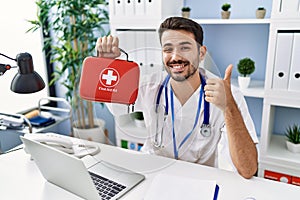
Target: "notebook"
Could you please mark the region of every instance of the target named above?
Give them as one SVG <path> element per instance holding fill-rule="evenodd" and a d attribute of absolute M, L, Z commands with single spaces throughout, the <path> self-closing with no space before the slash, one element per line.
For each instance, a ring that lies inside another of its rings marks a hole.
<path fill-rule="evenodd" d="M 218 200 L 219 187 L 216 182 L 217 181 L 211 180 L 202 180 L 194 178 L 173 175 L 167 174 L 157 174 L 154 178 L 149 188 L 146 193 L 144 200 L 163 200 L 167 199 L 178 200 L 186 199 L 191 200 Z"/>
<path fill-rule="evenodd" d="M 73 156 L 46 145 L 30 139 L 20 136 L 21 139 L 25 146 L 26 151 L 30 154 L 41 172 L 44 178 L 48 181 L 60 187 L 85 199 L 91 200 L 108 199 L 113 200 L 118 199 L 145 179 L 144 175 L 137 173 L 131 171 L 104 161 L 100 161 L 93 165 L 87 169 L 84 164 L 83 161 Z M 98 180 L 97 186 L 94 184 Z"/>

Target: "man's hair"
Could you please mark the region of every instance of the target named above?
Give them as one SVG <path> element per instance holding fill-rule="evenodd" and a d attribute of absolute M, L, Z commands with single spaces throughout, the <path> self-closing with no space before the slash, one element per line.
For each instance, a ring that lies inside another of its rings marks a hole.
<path fill-rule="evenodd" d="M 202 46 L 203 44 L 203 31 L 201 26 L 197 23 L 187 18 L 179 17 L 169 17 L 161 24 L 158 31 L 159 33 L 160 42 L 161 42 L 161 38 L 164 31 L 169 30 L 183 30 L 188 32 L 193 33 L 193 34 L 195 38 L 196 42 Z"/>

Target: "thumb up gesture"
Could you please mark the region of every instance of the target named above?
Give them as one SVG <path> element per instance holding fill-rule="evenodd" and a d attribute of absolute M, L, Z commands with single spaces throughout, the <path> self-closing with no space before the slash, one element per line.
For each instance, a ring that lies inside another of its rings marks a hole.
<path fill-rule="evenodd" d="M 223 111 L 225 111 L 225 109 L 228 103 L 232 102 L 233 99 L 231 91 L 231 77 L 233 66 L 231 63 L 227 68 L 225 72 L 224 79 L 216 78 L 207 79 L 205 88 L 204 89 L 206 97 L 205 96 L 206 101 L 207 101 L 214 104 L 218 107 Z"/>

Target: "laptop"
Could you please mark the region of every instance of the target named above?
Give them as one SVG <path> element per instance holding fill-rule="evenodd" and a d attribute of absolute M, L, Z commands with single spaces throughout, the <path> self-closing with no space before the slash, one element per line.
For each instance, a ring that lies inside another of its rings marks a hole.
<path fill-rule="evenodd" d="M 82 160 L 79 159 L 73 156 L 49 146 L 21 136 L 20 137 L 25 146 L 26 150 L 32 157 L 45 179 L 50 182 L 58 186 L 87 200 L 106 199 L 113 200 L 118 199 L 145 179 L 144 175 L 137 173 L 131 171 L 104 161 L 100 161 L 93 165 L 87 169 Z"/>

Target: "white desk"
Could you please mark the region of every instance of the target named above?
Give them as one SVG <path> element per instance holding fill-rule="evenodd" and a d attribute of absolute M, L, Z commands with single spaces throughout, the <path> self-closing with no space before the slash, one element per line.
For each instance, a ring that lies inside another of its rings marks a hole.
<path fill-rule="evenodd" d="M 143 199 L 143 197 L 149 187 L 154 176 L 160 173 L 174 174 L 176 175 L 197 178 L 205 180 L 216 180 L 220 188 L 219 193 L 219 200 L 243 200 L 247 197 L 253 197 L 257 200 L 274 200 L 297 199 L 300 197 L 300 187 L 283 183 L 277 182 L 255 177 L 249 180 L 243 178 L 239 175 L 231 172 L 209 167 L 199 165 L 156 156 L 152 155 L 148 155 L 133 151 L 107 145 L 99 144 L 101 148 L 101 152 L 95 156 L 98 159 L 102 159 L 135 171 L 145 174 L 146 178 L 144 181 L 128 193 L 121 199 L 136 200 Z M 7 154 L 0 155 L 0 199 L 19 200 L 19 199 L 28 200 L 50 200 L 57 199 L 72 200 L 80 198 L 52 184 L 45 181 L 39 171 L 34 162 L 30 160 L 30 156 L 22 150 L 18 150 Z"/>

